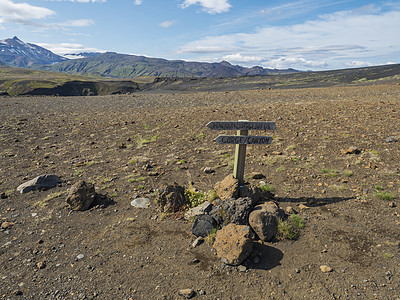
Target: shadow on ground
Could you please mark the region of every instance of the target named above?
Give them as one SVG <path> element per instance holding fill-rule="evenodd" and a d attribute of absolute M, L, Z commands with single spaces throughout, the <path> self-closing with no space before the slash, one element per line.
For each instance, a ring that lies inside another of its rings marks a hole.
<path fill-rule="evenodd" d="M 306 204 L 304 205 L 311 207 L 324 206 L 326 205 L 335 203 L 350 200 L 355 198 L 353 197 L 339 197 L 319 198 L 313 198 L 315 197 L 308 198 L 302 197 L 298 198 L 280 197 L 275 197 L 275 201 L 284 203 L 285 202 L 295 203 L 306 202 Z"/>
<path fill-rule="evenodd" d="M 253 269 L 270 270 L 280 265 L 280 261 L 282 260 L 283 256 L 283 252 L 282 252 L 278 249 L 271 246 L 259 243 L 254 243 L 254 252 L 262 254 L 260 256 L 260 262 L 256 264 L 252 263 L 248 265 L 249 269 Z"/>

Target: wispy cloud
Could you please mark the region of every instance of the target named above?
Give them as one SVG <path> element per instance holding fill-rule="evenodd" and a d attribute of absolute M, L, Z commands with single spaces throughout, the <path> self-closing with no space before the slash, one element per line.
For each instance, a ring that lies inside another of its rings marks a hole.
<path fill-rule="evenodd" d="M 90 26 L 96 23 L 93 20 L 89 19 L 78 19 L 76 20 L 72 20 L 61 23 L 55 24 L 56 26 L 65 27 L 85 27 Z"/>
<path fill-rule="evenodd" d="M 185 44 L 178 52 L 183 53 L 196 53 L 200 47 L 204 51 L 209 48 L 209 53 L 216 53 L 215 49 L 219 49 L 221 44 L 226 49 L 231 49 L 225 55 L 235 55 L 231 59 L 239 59 L 236 54 L 240 52 L 243 57 L 265 57 L 264 65 L 277 66 L 282 65 L 299 68 L 336 68 L 356 60 L 363 61 L 370 61 L 373 56 L 373 64 L 381 63 L 385 56 L 391 52 L 400 50 L 400 41 L 398 37 L 398 28 L 400 28 L 400 10 L 395 10 L 383 12 L 369 12 L 351 11 L 342 11 L 330 14 L 322 15 L 314 20 L 307 21 L 289 26 L 264 26 L 251 33 L 240 33 L 216 36 L 211 36 Z"/>
<path fill-rule="evenodd" d="M 134 3 L 136 5 L 141 5 L 143 2 L 143 0 L 135 0 Z"/>
<path fill-rule="evenodd" d="M 159 26 L 162 27 L 167 28 L 171 26 L 176 22 L 172 20 L 168 21 L 165 21 L 160 23 Z"/>
<path fill-rule="evenodd" d="M 48 1 L 59 2 L 63 1 L 64 2 L 70 2 L 87 3 L 103 3 L 108 1 L 106 0 L 46 0 Z"/>
<path fill-rule="evenodd" d="M 329 67 L 327 63 L 323 61 L 316 61 L 308 60 L 302 57 L 281 57 L 277 59 L 276 59 L 266 62 L 263 63 L 263 66 L 270 68 L 284 69 L 289 68 L 295 65 L 307 68 L 324 68 Z"/>
<path fill-rule="evenodd" d="M 223 56 L 223 60 L 225 60 L 236 63 L 250 62 L 253 63 L 265 61 L 265 58 L 258 56 L 244 56 L 241 54 L 239 53 L 235 53 L 237 54 L 231 54 Z"/>
<path fill-rule="evenodd" d="M 56 54 L 64 56 L 64 55 L 85 52 L 106 52 L 103 50 L 101 50 L 94 48 L 87 47 L 81 44 L 75 43 L 60 43 L 56 44 L 46 43 L 35 43 L 38 45 L 51 51 Z"/>
<path fill-rule="evenodd" d="M 297 16 L 309 13 L 318 9 L 331 6 L 337 5 L 343 3 L 349 2 L 349 0 L 336 1 L 320 0 L 299 0 L 297 1 L 293 1 L 275 6 L 269 7 L 265 7 L 267 8 L 261 10 L 260 13 L 268 18 L 268 19 L 273 20 L 288 19 Z"/>
<path fill-rule="evenodd" d="M 202 6 L 205 11 L 212 14 L 228 12 L 230 10 L 231 6 L 231 5 L 228 0 L 185 0 L 181 5 L 182 8 L 186 8 L 193 5 L 198 5 Z"/>

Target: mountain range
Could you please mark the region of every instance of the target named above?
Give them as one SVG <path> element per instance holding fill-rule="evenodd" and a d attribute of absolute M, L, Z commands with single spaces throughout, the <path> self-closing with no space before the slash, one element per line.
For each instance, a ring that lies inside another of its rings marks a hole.
<path fill-rule="evenodd" d="M 91 53 L 69 54 L 68 57 L 83 57 L 76 59 L 70 59 L 57 55 L 46 49 L 34 44 L 26 43 L 15 37 L 13 38 L 0 41 L 0 64 L 8 66 L 31 68 L 43 70 L 90 76 L 118 78 L 130 78 L 142 76 L 173 77 L 231 77 L 251 75 L 268 75 L 294 73 L 299 71 L 291 69 L 280 70 L 274 69 L 270 69 L 257 66 L 250 68 L 230 64 L 229 62 L 223 61 L 219 63 L 191 62 L 179 60 L 170 60 L 141 56 L 122 54 L 112 52 L 100 53 Z"/>
<path fill-rule="evenodd" d="M 32 67 L 36 65 L 46 65 L 61 62 L 67 60 L 64 57 L 57 55 L 50 51 L 44 48 L 34 44 L 24 42 L 19 39 L 16 36 L 11 39 L 5 39 L 0 41 L 0 63 L 3 63 L 3 65 L 19 67 Z"/>

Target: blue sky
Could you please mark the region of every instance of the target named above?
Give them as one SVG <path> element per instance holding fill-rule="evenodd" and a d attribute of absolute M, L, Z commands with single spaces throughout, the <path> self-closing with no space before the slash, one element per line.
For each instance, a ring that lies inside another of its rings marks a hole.
<path fill-rule="evenodd" d="M 194 61 L 219 62 L 223 60 L 244 66 L 252 66 L 256 65 L 273 68 L 293 68 L 303 70 L 322 70 L 379 65 L 400 62 L 400 0 L 375 1 L 361 0 L 263 0 L 96 0 L 0 0 L 0 39 L 17 36 L 24 41 L 40 45 L 58 54 L 75 53 L 86 51 L 110 51 L 170 59 L 180 59 Z"/>

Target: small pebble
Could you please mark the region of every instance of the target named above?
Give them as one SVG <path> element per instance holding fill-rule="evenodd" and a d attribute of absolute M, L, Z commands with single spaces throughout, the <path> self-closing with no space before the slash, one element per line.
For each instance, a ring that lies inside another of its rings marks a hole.
<path fill-rule="evenodd" d="M 85 257 L 84 254 L 79 254 L 79 256 L 78 254 L 76 258 L 79 260 L 84 258 Z"/>
<path fill-rule="evenodd" d="M 215 172 L 215 170 L 213 170 L 213 169 L 209 167 L 205 167 L 203 170 L 203 172 L 207 174 L 211 174 Z"/>
<path fill-rule="evenodd" d="M 330 267 L 326 265 L 322 265 L 321 267 L 320 265 L 320 270 L 324 273 L 328 273 L 333 271 L 334 270 Z"/>
<path fill-rule="evenodd" d="M 44 269 L 46 267 L 46 263 L 44 262 L 38 262 L 37 265 L 36 265 L 39 270 Z"/>
<path fill-rule="evenodd" d="M 179 291 L 179 295 L 180 295 L 187 299 L 192 299 L 190 298 L 194 297 L 195 293 L 192 289 L 182 289 Z"/>
<path fill-rule="evenodd" d="M 247 269 L 247 267 L 243 265 L 239 265 L 238 267 L 238 271 L 241 272 L 245 272 Z"/>
<path fill-rule="evenodd" d="M 393 136 L 391 136 L 387 138 L 386 141 L 386 142 L 390 143 L 395 142 L 397 142 L 397 139 Z"/>
<path fill-rule="evenodd" d="M 300 204 L 299 207 L 300 210 L 306 210 L 310 208 L 310 207 L 307 206 L 303 204 Z"/>
<path fill-rule="evenodd" d="M 148 208 L 150 205 L 150 199 L 146 198 L 137 198 L 133 200 L 132 199 L 131 204 L 132 206 L 138 208 Z"/>
<path fill-rule="evenodd" d="M 192 247 L 195 248 L 200 245 L 204 242 L 204 238 L 200 237 L 199 237 L 192 243 Z"/>

